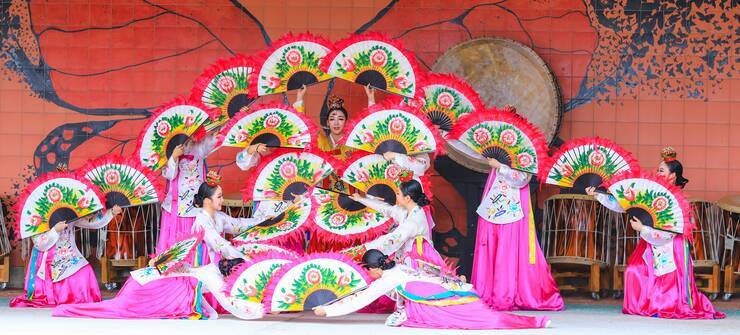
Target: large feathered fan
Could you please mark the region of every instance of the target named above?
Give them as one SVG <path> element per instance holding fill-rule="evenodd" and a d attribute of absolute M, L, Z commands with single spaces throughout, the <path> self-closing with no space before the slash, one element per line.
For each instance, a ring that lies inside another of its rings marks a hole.
<path fill-rule="evenodd" d="M 502 111 L 494 108 L 480 113 L 471 114 L 459 120 L 449 135 L 447 139 L 459 140 L 470 148 L 476 153 L 486 157 L 498 159 L 498 161 L 515 169 L 534 174 L 540 170 L 547 155 L 546 149 L 547 143 L 541 131 L 525 119 L 517 114 L 511 109 Z"/>
<path fill-rule="evenodd" d="M 319 64 L 331 49 L 332 43 L 323 38 L 306 33 L 295 36 L 290 34 L 270 44 L 270 49 L 262 52 L 253 60 L 256 65 L 256 75 L 250 78 L 251 93 L 255 96 L 261 96 L 283 92 L 300 88 L 304 85 L 309 85 L 333 78 L 319 68 Z"/>
<path fill-rule="evenodd" d="M 425 79 L 421 88 L 424 94 L 423 104 L 421 107 L 421 113 L 427 116 L 445 134 L 450 131 L 460 118 L 474 112 L 484 110 L 484 106 L 475 90 L 465 81 L 451 74 L 428 74 Z"/>
<path fill-rule="evenodd" d="M 286 249 L 282 247 L 266 243 L 236 243 L 235 246 L 241 253 L 249 257 L 257 257 L 263 254 L 268 253 L 279 253 L 296 258 L 301 256 L 294 251 Z"/>
<path fill-rule="evenodd" d="M 91 214 L 104 208 L 102 201 L 102 196 L 98 188 L 86 180 L 77 178 L 73 173 L 48 173 L 36 179 L 24 189 L 16 204 L 16 212 L 21 238 L 25 238 L 48 231 L 52 226 L 61 221 L 68 221 Z"/>
<path fill-rule="evenodd" d="M 382 155 L 355 153 L 347 161 L 348 164 L 342 173 L 342 180 L 361 191 L 367 194 L 380 199 L 391 205 L 395 205 L 396 201 L 396 192 L 399 188 L 399 184 L 398 177 L 402 170 L 397 164 L 387 160 Z"/>
<path fill-rule="evenodd" d="M 422 153 L 442 152 L 442 142 L 437 131 L 426 117 L 416 114 L 408 106 L 377 104 L 372 106 L 362 115 L 349 122 L 347 129 L 351 129 L 344 140 L 346 146 L 372 153 L 382 154 L 389 151 L 411 155 Z"/>
<path fill-rule="evenodd" d="M 645 225 L 658 229 L 683 234 L 686 227 L 690 227 L 690 206 L 685 196 L 677 186 L 668 184 L 665 178 L 636 171 L 630 171 L 617 176 L 608 181 L 608 189 L 630 216 L 636 217 Z"/>
<path fill-rule="evenodd" d="M 110 208 L 115 205 L 123 207 L 155 203 L 163 199 L 163 187 L 158 179 L 151 170 L 142 166 L 135 158 L 131 157 L 126 158 L 116 155 L 109 154 L 88 162 L 85 166 L 78 170 L 77 174 L 88 180 L 99 188 L 104 198 L 106 207 Z"/>
<path fill-rule="evenodd" d="M 211 117 L 208 109 L 197 102 L 178 98 L 155 111 L 147 124 L 142 130 L 139 136 L 136 152 L 138 152 L 140 161 L 142 165 L 154 171 L 164 166 L 177 145 L 183 144 L 202 125 Z"/>
<path fill-rule="evenodd" d="M 293 194 L 297 195 L 306 193 L 309 188 L 320 182 L 332 172 L 337 163 L 332 157 L 320 152 L 294 152 L 286 150 L 278 150 L 271 155 L 264 158 L 262 163 L 256 168 L 254 177 L 250 178 L 242 192 L 245 201 L 256 200 L 293 200 Z"/>
<path fill-rule="evenodd" d="M 239 265 L 232 269 L 230 274 L 224 280 L 224 291 L 229 292 L 231 297 L 235 299 L 260 303 L 262 302 L 263 295 L 269 281 L 274 273 L 278 271 L 285 265 L 293 262 L 296 258 L 288 255 L 276 252 L 270 252 L 255 257 Z"/>
<path fill-rule="evenodd" d="M 288 207 L 285 211 L 273 218 L 269 218 L 232 239 L 232 241 L 242 243 L 264 243 L 264 242 L 281 245 L 287 242 L 299 241 L 303 239 L 305 232 L 308 228 L 311 211 L 311 199 L 306 199 Z"/>
<path fill-rule="evenodd" d="M 322 60 L 321 69 L 330 75 L 363 85 L 369 85 L 388 92 L 409 97 L 413 97 L 416 91 L 418 82 L 422 74 L 412 54 L 406 51 L 399 41 L 393 40 L 382 34 L 376 33 L 367 33 L 360 35 L 353 35 L 335 43 L 331 52 Z"/>
<path fill-rule="evenodd" d="M 273 275 L 265 292 L 263 300 L 266 311 L 277 312 L 288 312 L 307 311 L 345 295 L 355 290 L 367 286 L 370 280 L 365 271 L 346 255 L 337 253 L 319 253 L 306 256 L 282 267 L 279 271 Z"/>
<path fill-rule="evenodd" d="M 187 259 L 190 254 L 194 253 L 199 243 L 201 243 L 204 234 L 202 233 L 182 239 L 161 253 L 156 256 L 152 259 L 153 265 L 161 274 L 167 274 L 175 269 Z"/>
<path fill-rule="evenodd" d="M 295 148 L 305 148 L 313 142 L 318 131 L 312 121 L 304 115 L 295 111 L 292 107 L 279 104 L 258 105 L 248 111 L 243 111 L 234 116 L 228 124 L 223 127 L 222 134 L 224 135 L 223 146 L 244 148 L 257 143 L 263 143 L 270 147 Z"/>
<path fill-rule="evenodd" d="M 556 153 L 551 156 L 544 165 L 543 169 L 539 171 L 540 179 L 549 184 L 572 188 L 577 192 L 584 193 L 585 187 L 597 187 L 613 176 L 626 171 L 639 170 L 639 165 L 631 154 L 616 144 L 606 139 L 596 137 L 594 138 L 582 138 L 569 141 L 561 146 Z"/>
<path fill-rule="evenodd" d="M 351 199 L 346 195 L 320 188 L 314 188 L 313 195 L 313 209 L 314 227 L 312 236 L 324 247 L 334 245 L 342 246 L 352 243 L 361 243 L 374 239 L 386 231 L 391 221 L 381 213 L 367 207 L 362 204 Z"/>
<path fill-rule="evenodd" d="M 252 66 L 248 58 L 242 55 L 238 55 L 232 58 L 219 60 L 204 71 L 195 81 L 194 86 L 191 92 L 191 100 L 199 102 L 208 108 L 217 109 L 219 113 L 214 122 L 207 127 L 214 127 L 220 125 L 226 122 L 238 112 L 246 109 L 254 100 L 249 95 L 249 81 L 252 71 Z"/>

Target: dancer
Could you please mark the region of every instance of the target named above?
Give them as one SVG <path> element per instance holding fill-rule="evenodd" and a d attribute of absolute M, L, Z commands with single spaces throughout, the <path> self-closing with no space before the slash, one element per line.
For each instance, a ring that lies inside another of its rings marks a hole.
<path fill-rule="evenodd" d="M 367 305 L 379 297 L 387 294 L 397 301 L 396 311 L 387 318 L 385 325 L 419 328 L 454 329 L 507 329 L 544 328 L 549 326 L 550 318 L 538 316 L 523 316 L 493 311 L 480 301 L 472 286 L 454 278 L 444 278 L 419 269 L 413 269 L 402 264 L 398 265 L 379 250 L 371 249 L 364 254 L 363 263 L 374 280 L 366 289 L 328 305 L 314 308 L 315 315 L 332 317 L 349 314 Z"/>
<path fill-rule="evenodd" d="M 644 316 L 678 319 L 720 319 L 725 317 L 724 313 L 715 310 L 710 300 L 696 288 L 692 262 L 689 250 L 693 227 L 689 227 L 683 235 L 654 229 L 643 225 L 641 221 L 635 217 L 630 217 L 630 226 L 640 234 L 640 239 L 628 262 L 624 277 L 624 290 L 623 313 Z M 689 182 L 684 176 L 682 164 L 677 159 L 674 148 L 668 147 L 661 151 L 663 160 L 659 164 L 656 170 L 657 175 L 663 177 L 671 183 L 682 188 Z M 594 196 L 603 205 L 613 211 L 625 212 L 613 196 L 597 193 L 594 187 L 586 188 L 587 194 Z"/>
<path fill-rule="evenodd" d="M 483 301 L 496 310 L 563 310 L 564 304 L 536 238 L 528 183 L 531 175 L 515 170 L 490 157 L 488 162 L 492 169 L 484 189 L 484 196 L 477 210 L 479 216 L 471 282 Z"/>

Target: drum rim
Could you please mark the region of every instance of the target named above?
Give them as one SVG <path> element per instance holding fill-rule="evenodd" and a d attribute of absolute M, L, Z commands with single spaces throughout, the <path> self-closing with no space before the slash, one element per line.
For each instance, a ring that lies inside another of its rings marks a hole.
<path fill-rule="evenodd" d="M 552 70 L 546 62 L 531 48 L 515 40 L 493 36 L 483 36 L 465 41 L 454 46 L 448 49 L 438 57 L 431 68 L 433 72 L 438 73 L 435 68 L 440 65 L 440 60 L 449 53 L 461 48 L 466 47 L 470 44 L 479 43 L 483 41 L 487 41 L 497 43 L 513 45 L 524 51 L 530 56 L 529 59 L 534 61 L 538 65 L 544 68 L 546 74 L 550 80 L 547 84 L 555 95 L 556 101 L 556 110 L 557 116 L 552 135 L 548 140 L 548 146 L 552 144 L 558 137 L 564 114 L 563 107 L 564 106 L 562 93 L 557 82 L 557 78 Z M 463 78 L 462 79 L 467 81 L 467 79 Z"/>
<path fill-rule="evenodd" d="M 716 202 L 719 207 L 726 211 L 734 213 L 740 213 L 740 195 L 726 195 L 721 198 Z M 734 203 L 733 200 L 737 200 Z"/>
<path fill-rule="evenodd" d="M 596 201 L 596 198 L 592 196 L 583 194 L 554 194 L 545 200 L 547 203 L 547 201 L 556 200 L 583 200 Z"/>

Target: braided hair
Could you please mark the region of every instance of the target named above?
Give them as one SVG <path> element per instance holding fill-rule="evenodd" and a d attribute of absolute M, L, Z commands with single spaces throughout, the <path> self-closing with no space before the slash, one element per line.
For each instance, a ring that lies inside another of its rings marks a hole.
<path fill-rule="evenodd" d="M 396 265 L 395 261 L 391 259 L 380 251 L 376 249 L 371 249 L 366 251 L 362 258 L 362 263 L 364 267 L 370 269 L 374 268 L 378 268 L 382 270 L 387 270 L 392 269 Z"/>

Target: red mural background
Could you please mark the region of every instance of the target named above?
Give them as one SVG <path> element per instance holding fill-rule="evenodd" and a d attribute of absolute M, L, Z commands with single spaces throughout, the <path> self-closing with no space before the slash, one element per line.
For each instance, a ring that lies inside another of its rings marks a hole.
<path fill-rule="evenodd" d="M 533 49 L 552 69 L 562 94 L 564 113 L 558 137 L 563 140 L 594 135 L 612 139 L 634 154 L 646 168 L 657 164 L 662 146 L 673 145 L 685 166 L 689 195 L 714 200 L 726 194 L 740 193 L 740 168 L 736 164 L 740 149 L 740 84 L 738 80 L 737 11 L 730 1 L 612 1 L 530 0 L 485 2 L 473 1 L 379 1 L 375 0 L 251 1 L 227 0 L 197 1 L 0 1 L 0 74 L 0 192 L 7 207 L 28 181 L 60 162 L 68 162 L 71 169 L 80 167 L 87 159 L 110 152 L 132 155 L 139 132 L 151 110 L 177 96 L 189 94 L 194 79 L 213 61 L 239 53 L 252 55 L 288 32 L 312 32 L 336 41 L 354 32 L 379 31 L 401 40 L 427 71 L 448 48 L 478 36 L 508 37 Z M 344 97 L 351 113 L 361 110 L 365 102 L 363 88 L 338 80 L 309 88 L 306 111 L 316 121 L 327 90 Z M 223 149 L 208 161 L 226 176 L 226 194 L 237 193 L 246 176 L 233 166 L 234 150 Z M 447 214 L 464 227 L 464 213 L 452 214 L 462 200 L 452 192 L 437 192 L 450 210 Z M 282 95 L 261 100 L 283 100 Z"/>

